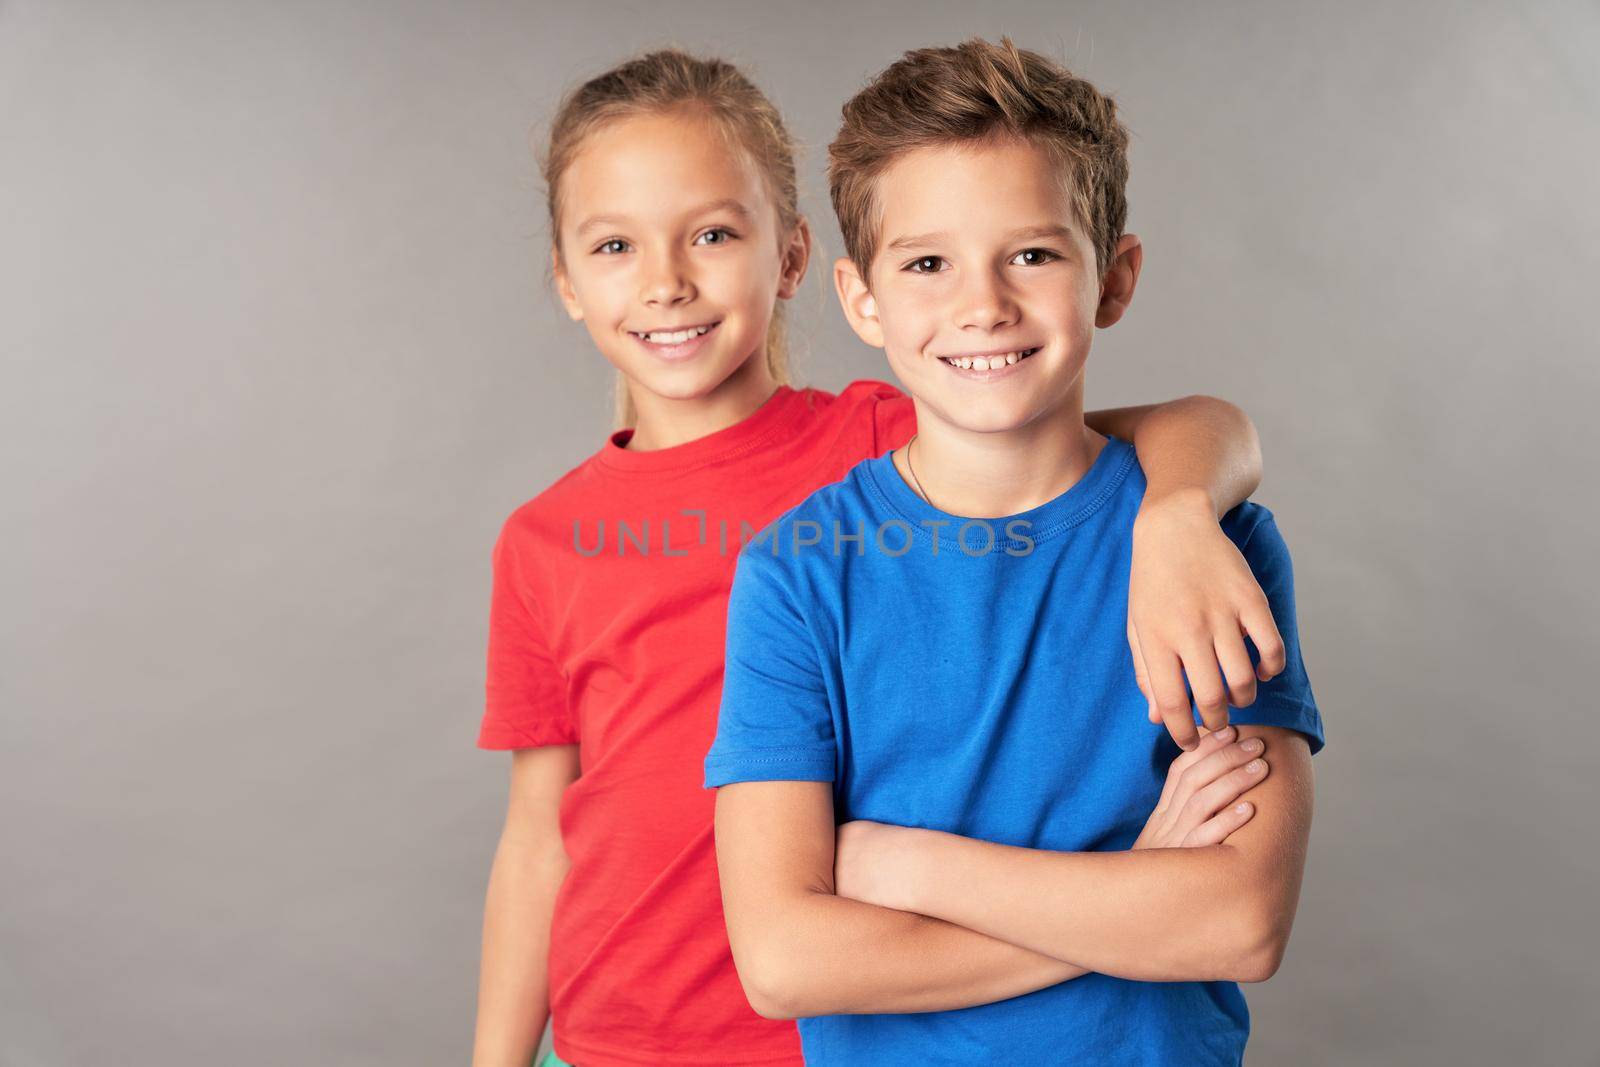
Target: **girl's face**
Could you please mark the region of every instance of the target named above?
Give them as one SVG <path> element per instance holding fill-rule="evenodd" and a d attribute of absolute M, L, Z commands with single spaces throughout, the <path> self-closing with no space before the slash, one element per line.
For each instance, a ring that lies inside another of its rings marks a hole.
<path fill-rule="evenodd" d="M 792 297 L 804 273 L 808 243 L 803 223 L 791 234 L 778 234 L 777 213 L 759 172 L 743 153 L 734 151 L 709 121 L 689 114 L 639 115 L 611 122 L 590 135 L 561 179 L 562 202 L 558 249 L 553 254 L 557 286 L 568 314 L 583 322 L 600 351 L 637 389 L 672 401 L 710 396 L 743 368 L 765 376 L 764 344 L 776 299 Z"/>

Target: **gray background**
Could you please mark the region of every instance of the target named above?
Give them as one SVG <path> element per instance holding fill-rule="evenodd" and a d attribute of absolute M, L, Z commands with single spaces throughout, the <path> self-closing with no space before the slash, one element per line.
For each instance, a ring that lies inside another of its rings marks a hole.
<path fill-rule="evenodd" d="M 0 3 L 0 418 L 4 427 L 0 788 L 0 1064 L 463 1064 L 470 1046 L 482 895 L 503 809 L 509 758 L 476 750 L 491 543 L 503 516 L 597 447 L 608 427 L 607 367 L 542 286 L 546 241 L 530 146 L 561 90 L 640 47 L 671 41 L 743 61 L 806 142 L 805 203 L 823 245 L 796 313 L 803 381 L 828 388 L 887 369 L 848 333 L 821 283 L 839 246 L 820 175 L 841 101 L 904 48 L 1004 33 L 1065 60 L 1116 96 L 1134 133 L 1131 228 L 1146 241 L 1147 265 L 1131 316 L 1097 338 L 1088 380 L 1093 407 L 1211 392 L 1242 404 L 1260 427 L 1268 471 L 1258 498 L 1275 510 L 1295 555 L 1306 659 L 1328 725 L 1309 868 L 1288 960 L 1271 983 L 1250 988 L 1253 1064 L 1596 1064 L 1595 652 L 1596 281 L 1600 279 L 1600 9 L 1593 5 L 924 3 L 696 4 Z"/>

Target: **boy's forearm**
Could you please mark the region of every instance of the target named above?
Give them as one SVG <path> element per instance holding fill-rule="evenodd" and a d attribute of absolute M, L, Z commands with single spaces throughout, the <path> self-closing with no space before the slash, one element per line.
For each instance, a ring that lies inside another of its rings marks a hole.
<path fill-rule="evenodd" d="M 915 831 L 922 875 L 907 883 L 906 907 L 1056 958 L 1069 958 L 1094 971 L 1141 981 L 1264 980 L 1276 969 L 1295 903 L 1258 890 L 1259 871 L 1231 844 L 1191 848 L 1163 848 L 1115 852 L 1054 852 L 1013 847 L 934 831 Z"/>
<path fill-rule="evenodd" d="M 1132 442 L 1147 480 L 1146 501 L 1175 500 L 1190 496 L 1207 501 L 1218 518 L 1249 497 L 1259 485 L 1263 466 L 1256 427 L 1240 408 L 1223 400 L 1205 396 L 1191 396 L 1161 404 L 1086 412 L 1084 422 L 1096 431 Z"/>
<path fill-rule="evenodd" d="M 1083 968 L 936 918 L 881 907 L 818 890 L 796 894 L 766 916 L 758 944 L 735 943 L 735 955 L 746 991 L 756 1011 L 770 1018 L 796 1018 L 830 1014 L 907 1013 L 949 1010 L 1000 1001 L 1087 974 Z"/>

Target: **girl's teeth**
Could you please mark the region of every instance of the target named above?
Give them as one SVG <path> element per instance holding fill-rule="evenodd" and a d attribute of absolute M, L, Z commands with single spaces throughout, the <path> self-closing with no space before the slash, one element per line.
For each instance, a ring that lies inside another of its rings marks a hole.
<path fill-rule="evenodd" d="M 681 344 L 692 338 L 703 334 L 709 330 L 711 326 L 703 326 L 680 331 L 668 332 L 655 331 L 642 335 L 648 342 L 660 344 Z"/>

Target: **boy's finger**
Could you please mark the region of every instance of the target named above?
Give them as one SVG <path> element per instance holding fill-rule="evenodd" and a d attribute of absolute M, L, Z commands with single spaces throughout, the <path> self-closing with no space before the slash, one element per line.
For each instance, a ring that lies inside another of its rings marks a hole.
<path fill-rule="evenodd" d="M 1218 636 L 1215 646 L 1216 657 L 1222 668 L 1228 689 L 1230 702 L 1236 707 L 1248 707 L 1256 698 L 1256 676 L 1247 650 L 1244 645 L 1242 632 L 1228 631 Z"/>
<path fill-rule="evenodd" d="M 1188 773 L 1195 764 L 1228 747 L 1238 732 L 1230 726 L 1220 731 L 1208 732 L 1200 740 L 1194 751 L 1182 753 L 1172 761 L 1163 784 L 1163 789 L 1155 809 L 1160 810 L 1179 801 L 1179 790 L 1184 787 L 1183 783 L 1196 781 Z M 1197 786 L 1190 786 L 1190 793 Z M 1187 800 L 1187 792 L 1182 799 Z"/>
<path fill-rule="evenodd" d="M 1270 767 L 1264 757 L 1256 756 L 1204 788 L 1193 796 L 1180 814 L 1179 826 L 1186 824 L 1197 827 L 1235 801 L 1266 778 L 1270 772 Z"/>
<path fill-rule="evenodd" d="M 1189 835 L 1184 842 L 1185 847 L 1202 847 L 1221 843 L 1234 832 L 1250 820 L 1254 812 L 1254 806 L 1248 801 L 1242 801 L 1228 807 L 1208 820 Z"/>
<path fill-rule="evenodd" d="M 1234 792 L 1228 792 L 1228 776 L 1263 753 L 1265 745 L 1258 739 L 1244 739 L 1206 752 L 1185 771 L 1174 798 L 1174 804 L 1182 804 L 1188 814 L 1190 828 L 1197 826 L 1243 792 L 1238 782 L 1233 783 Z M 1231 726 L 1226 732 L 1231 735 L 1237 732 Z"/>
<path fill-rule="evenodd" d="M 1241 622 L 1260 655 L 1255 675 L 1262 681 L 1267 681 L 1281 673 L 1286 668 L 1286 654 L 1283 640 L 1266 602 L 1263 598 L 1241 613 Z"/>

